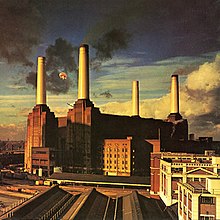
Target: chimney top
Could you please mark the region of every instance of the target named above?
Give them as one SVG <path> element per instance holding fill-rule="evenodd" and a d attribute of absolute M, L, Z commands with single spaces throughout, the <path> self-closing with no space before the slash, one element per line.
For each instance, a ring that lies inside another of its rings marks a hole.
<path fill-rule="evenodd" d="M 178 77 L 178 74 L 172 74 L 171 78 L 172 77 Z"/>

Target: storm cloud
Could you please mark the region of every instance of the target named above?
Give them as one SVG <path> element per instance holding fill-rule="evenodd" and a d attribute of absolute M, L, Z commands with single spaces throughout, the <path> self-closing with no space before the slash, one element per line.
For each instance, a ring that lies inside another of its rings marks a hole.
<path fill-rule="evenodd" d="M 92 46 L 96 49 L 96 58 L 101 61 L 111 59 L 113 55 L 114 52 L 118 50 L 125 49 L 128 47 L 128 44 L 130 36 L 126 30 L 116 29 L 112 29 L 112 30 L 104 34 L 103 35 L 100 39 L 99 37 L 95 42 L 92 42 Z"/>
<path fill-rule="evenodd" d="M 20 63 L 24 65 L 30 66 L 34 64 L 30 60 L 30 55 L 34 46 L 37 46 L 40 42 L 41 35 L 39 33 L 43 26 L 42 17 L 38 9 L 38 5 L 36 1 L 26 0 L 18 1 L 20 0 L 1 0 L 0 2 L 1 6 L 0 21 L 1 32 L 0 37 L 0 57 L 5 59 L 9 64 L 14 63 Z"/>
<path fill-rule="evenodd" d="M 47 71 L 46 79 L 46 83 L 47 91 L 51 92 L 53 94 L 59 94 L 63 93 L 64 94 L 68 92 L 71 86 L 73 86 L 73 82 L 70 77 L 68 77 L 64 80 L 59 77 L 59 72 L 64 72 L 68 75 L 69 74 L 76 74 L 77 68 L 76 64 L 75 63 L 74 52 L 74 48 L 70 43 L 65 40 L 61 38 L 57 38 L 54 44 L 55 45 L 49 45 L 47 49 L 46 50 L 46 73 Z M 27 76 L 26 77 L 26 83 L 33 85 L 34 88 L 36 88 L 36 72 L 29 72 Z"/>
<path fill-rule="evenodd" d="M 115 6 L 113 11 L 92 27 L 86 37 L 88 42 L 98 39 L 110 30 L 119 29 L 119 30 L 124 29 L 131 37 L 131 42 L 126 51 L 127 53 L 131 53 L 135 51 L 140 52 L 146 52 L 146 58 L 149 62 L 161 60 L 172 57 L 179 56 L 195 56 L 200 54 L 220 50 L 220 44 L 219 38 L 220 34 L 220 3 L 216 0 L 209 0 L 203 1 L 199 0 L 187 1 L 178 0 L 176 1 L 170 0 L 166 1 L 156 0 L 138 0 L 134 2 L 133 0 L 123 0 L 117 5 L 118 1 L 110 2 Z M 103 11 L 107 11 L 104 7 Z"/>
<path fill-rule="evenodd" d="M 186 80 L 181 84 L 180 89 L 180 112 L 184 118 L 188 120 L 190 129 L 190 133 L 195 133 L 201 136 L 213 136 L 219 139 L 220 137 L 219 133 L 220 129 L 220 55 L 217 55 L 215 59 L 211 62 L 206 62 L 201 65 L 195 70 L 188 74 Z M 140 116 L 148 118 L 160 118 L 165 119 L 168 115 L 170 111 L 169 105 L 170 101 L 170 93 L 157 99 L 146 99 L 140 101 Z M 110 102 L 101 106 L 100 108 L 102 112 L 114 114 L 131 115 L 131 101 L 127 102 Z"/>

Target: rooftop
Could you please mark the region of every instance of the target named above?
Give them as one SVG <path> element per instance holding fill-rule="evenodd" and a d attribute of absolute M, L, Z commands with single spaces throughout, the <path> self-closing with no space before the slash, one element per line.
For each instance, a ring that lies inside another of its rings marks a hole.
<path fill-rule="evenodd" d="M 198 181 L 193 181 L 195 182 L 182 183 L 182 185 L 183 185 L 188 188 L 188 189 L 194 193 L 209 193 L 206 188 L 204 184 Z"/>
<path fill-rule="evenodd" d="M 37 217 L 39 219 L 87 219 L 132 219 L 136 220 L 151 219 L 159 219 L 164 220 L 173 219 L 177 219 L 176 210 L 171 207 L 166 208 L 164 203 L 160 200 L 153 199 L 140 195 L 137 191 L 133 191 L 131 194 L 113 199 L 99 192 L 95 189 L 89 190 L 75 196 L 59 188 L 59 186 L 54 186 L 28 203 L 23 205 L 11 213 L 11 219 L 32 219 Z"/>

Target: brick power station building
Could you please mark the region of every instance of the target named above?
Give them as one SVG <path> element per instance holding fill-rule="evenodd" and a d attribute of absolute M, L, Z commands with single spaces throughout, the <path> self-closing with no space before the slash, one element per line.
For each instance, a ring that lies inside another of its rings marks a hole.
<path fill-rule="evenodd" d="M 128 136 L 135 140 L 136 153 L 130 157 L 129 164 L 133 164 L 132 157 L 138 158 L 145 151 L 146 159 L 142 158 L 140 159 L 148 162 L 142 164 L 142 168 L 138 165 L 139 170 L 143 169 L 143 172 L 137 172 L 135 164 L 130 171 L 130 175 L 137 173 L 137 175 L 149 175 L 149 155 L 152 145 L 142 148 L 138 146 L 146 146 L 146 139 L 156 139 L 159 137 L 163 146 L 169 145 L 171 141 L 188 140 L 188 127 L 187 120 L 182 118 L 179 112 L 179 99 L 178 76 L 172 75 L 171 92 L 171 112 L 167 119 L 163 120 L 148 118 L 141 118 L 139 115 L 139 90 L 137 81 L 133 81 L 132 100 L 132 105 L 133 112 L 132 116 L 124 116 L 105 114 L 101 113 L 99 108 L 95 107 L 89 96 L 89 50 L 88 45 L 81 45 L 79 49 L 79 65 L 78 88 L 78 98 L 74 104 L 73 108 L 69 109 L 67 116 L 58 118 L 50 110 L 46 103 L 45 58 L 41 57 L 38 58 L 37 87 L 37 97 L 36 105 L 28 116 L 27 127 L 27 134 L 25 150 L 25 169 L 29 172 L 34 172 L 42 168 L 44 175 L 49 175 L 54 166 L 62 166 L 65 171 L 88 173 L 108 173 L 106 156 L 103 151 L 106 140 L 114 142 L 118 139 L 126 140 Z"/>

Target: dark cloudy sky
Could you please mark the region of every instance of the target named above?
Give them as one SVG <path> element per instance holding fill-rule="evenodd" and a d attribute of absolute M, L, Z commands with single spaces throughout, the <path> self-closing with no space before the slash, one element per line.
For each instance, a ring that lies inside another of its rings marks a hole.
<path fill-rule="evenodd" d="M 200 136 L 214 136 L 215 140 L 220 140 L 220 122 L 219 118 L 220 90 L 220 0 L 168 0 L 164 1 L 160 0 L 61 0 L 0 0 L 0 26 L 1 30 L 0 39 L 0 111 L 1 115 L 0 130 L 0 139 L 17 139 L 24 138 L 27 115 L 35 104 L 35 92 L 36 60 L 39 55 L 47 56 L 47 90 L 48 104 L 57 116 L 65 115 L 69 108 L 67 103 L 72 104 L 77 98 L 77 78 L 78 48 L 81 43 L 88 43 L 90 47 L 90 56 L 91 100 L 104 112 L 109 113 L 131 115 L 131 80 L 140 80 L 141 116 L 165 119 L 169 112 L 170 77 L 174 72 L 180 75 L 181 91 L 180 110 L 182 115 L 189 120 L 190 131 Z M 60 80 L 57 75 L 62 71 L 66 72 L 68 76 L 67 80 Z"/>

